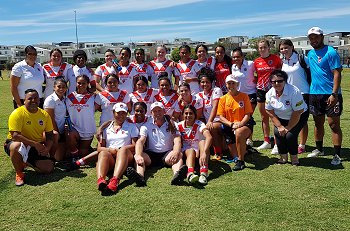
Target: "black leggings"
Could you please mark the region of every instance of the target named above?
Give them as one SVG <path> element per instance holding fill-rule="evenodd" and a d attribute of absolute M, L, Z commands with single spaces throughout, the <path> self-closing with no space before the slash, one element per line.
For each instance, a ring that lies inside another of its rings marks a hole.
<path fill-rule="evenodd" d="M 307 122 L 309 115 L 309 113 L 310 112 L 306 111 L 301 114 L 301 115 L 298 123 L 284 136 L 280 136 L 277 127 L 274 127 L 274 133 L 279 154 L 285 154 L 290 153 L 290 155 L 297 155 L 298 151 L 298 136 L 301 130 Z M 289 121 L 290 120 L 286 120 L 279 118 L 278 118 L 280 122 L 283 126 L 287 126 Z"/>

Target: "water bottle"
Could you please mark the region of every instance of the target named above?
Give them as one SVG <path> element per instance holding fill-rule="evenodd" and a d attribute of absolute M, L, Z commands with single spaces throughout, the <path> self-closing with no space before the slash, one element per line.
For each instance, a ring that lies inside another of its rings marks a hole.
<path fill-rule="evenodd" d="M 66 130 L 67 130 L 68 134 L 70 133 L 68 132 L 72 130 L 72 125 L 69 115 L 67 115 L 66 114 L 65 119 L 64 125 Z"/>
<path fill-rule="evenodd" d="M 117 68 L 118 72 L 122 70 L 122 68 L 119 64 L 117 59 L 113 59 L 112 62 L 113 64 L 117 65 Z"/>

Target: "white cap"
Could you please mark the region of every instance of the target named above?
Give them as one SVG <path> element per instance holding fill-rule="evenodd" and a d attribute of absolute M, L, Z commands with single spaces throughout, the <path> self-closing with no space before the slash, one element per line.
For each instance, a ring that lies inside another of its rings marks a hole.
<path fill-rule="evenodd" d="M 122 111 L 127 112 L 128 110 L 127 105 L 124 103 L 118 102 L 120 103 L 116 103 L 113 107 L 113 109 L 115 112 L 119 112 Z"/>
<path fill-rule="evenodd" d="M 323 34 L 323 30 L 321 28 L 317 27 L 313 27 L 309 29 L 308 32 L 308 36 L 312 34 L 321 35 Z"/>
<path fill-rule="evenodd" d="M 160 102 L 155 102 L 151 104 L 150 108 L 151 112 L 155 107 L 161 107 L 159 108 L 164 109 L 164 105 Z"/>
<path fill-rule="evenodd" d="M 232 74 L 231 74 L 227 76 L 225 82 L 228 83 L 229 81 L 233 81 L 237 83 L 240 83 L 237 76 L 236 76 Z"/>

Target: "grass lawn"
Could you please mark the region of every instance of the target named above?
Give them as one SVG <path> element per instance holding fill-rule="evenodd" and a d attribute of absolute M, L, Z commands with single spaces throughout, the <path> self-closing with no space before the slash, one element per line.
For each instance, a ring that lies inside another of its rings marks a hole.
<path fill-rule="evenodd" d="M 330 165 L 332 150 L 330 131 L 327 125 L 324 142 L 328 156 L 312 159 L 306 158 L 306 153 L 300 156 L 301 167 L 294 167 L 287 165 L 274 165 L 278 157 L 270 155 L 268 151 L 247 157 L 247 168 L 239 172 L 230 172 L 233 165 L 218 161 L 211 161 L 209 184 L 201 189 L 190 186 L 170 186 L 171 169 L 154 170 L 149 174 L 148 187 L 138 188 L 123 179 L 119 191 L 115 196 L 102 197 L 96 187 L 96 170 L 91 167 L 85 167 L 80 170 L 67 173 L 58 169 L 51 175 L 39 175 L 30 169 L 26 170 L 26 184 L 22 187 L 16 187 L 14 183 L 15 174 L 9 158 L 1 148 L 0 163 L 0 230 L 173 230 L 350 230 L 350 161 L 349 139 L 350 115 L 349 110 L 350 99 L 350 69 L 343 71 L 343 86 L 344 110 L 341 123 L 343 131 L 342 167 L 334 167 Z M 1 102 L 0 111 L 0 141 L 4 142 L 7 132 L 7 119 L 12 110 L 12 98 L 9 87 L 9 81 L 7 77 L 0 81 Z M 307 151 L 312 151 L 314 146 L 312 117 L 309 120 L 310 136 L 307 143 Z M 254 140 L 261 140 L 262 134 L 260 127 L 255 127 Z M 258 113 L 254 116 L 260 125 Z M 9 75 L 4 71 L 3 76 Z"/>

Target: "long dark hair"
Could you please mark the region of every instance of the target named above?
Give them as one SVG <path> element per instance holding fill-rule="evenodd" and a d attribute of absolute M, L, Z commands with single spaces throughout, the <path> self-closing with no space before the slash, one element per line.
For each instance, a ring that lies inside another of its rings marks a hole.
<path fill-rule="evenodd" d="M 231 74 L 232 72 L 232 58 L 226 54 L 226 50 L 224 46 L 220 45 L 219 45 L 215 47 L 215 52 L 217 48 L 221 48 L 223 49 L 225 53 L 224 56 L 224 60 L 229 67 L 229 70 Z"/>

